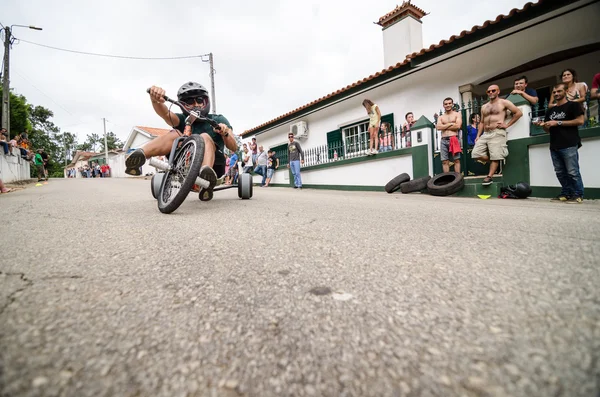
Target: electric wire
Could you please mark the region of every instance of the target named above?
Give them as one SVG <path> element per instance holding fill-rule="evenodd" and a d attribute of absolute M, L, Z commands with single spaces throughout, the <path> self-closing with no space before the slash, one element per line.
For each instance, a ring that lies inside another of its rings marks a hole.
<path fill-rule="evenodd" d="M 79 54 L 86 55 L 103 57 L 123 59 L 146 60 L 175 60 L 197 58 L 203 58 L 207 54 L 201 55 L 195 55 L 172 57 L 142 57 L 126 56 L 107 54 L 96 53 L 83 51 L 73 50 L 51 46 L 43 44 L 37 43 L 22 39 L 18 39 L 22 42 L 38 46 L 56 50 L 61 51 Z"/>

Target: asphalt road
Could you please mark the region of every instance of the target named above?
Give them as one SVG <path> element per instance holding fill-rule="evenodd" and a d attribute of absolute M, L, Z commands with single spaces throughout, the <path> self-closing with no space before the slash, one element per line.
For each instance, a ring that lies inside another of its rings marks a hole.
<path fill-rule="evenodd" d="M 207 204 L 193 195 L 171 216 L 159 213 L 146 179 L 57 180 L 1 196 L 3 248 L 0 260 L 0 396 L 552 396 L 598 396 L 600 392 L 600 202 L 569 205 L 540 200 L 488 200 L 377 193 L 256 188 L 253 200 L 239 201 L 234 190 L 219 193 Z"/>

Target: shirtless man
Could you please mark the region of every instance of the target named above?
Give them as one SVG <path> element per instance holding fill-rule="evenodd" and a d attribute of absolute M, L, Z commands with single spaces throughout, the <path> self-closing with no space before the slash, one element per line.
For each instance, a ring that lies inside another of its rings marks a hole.
<path fill-rule="evenodd" d="M 505 99 L 499 98 L 500 90 L 497 85 L 492 85 L 486 90 L 490 101 L 484 105 L 481 110 L 481 117 L 482 121 L 479 125 L 477 136 L 475 140 L 475 145 L 472 151 L 471 155 L 473 159 L 484 161 L 491 160 L 489 172 L 485 179 L 483 180 L 482 185 L 487 186 L 492 184 L 494 175 L 498 168 L 499 162 L 504 160 L 508 156 L 507 141 L 507 129 L 515 123 L 522 117 L 522 112 L 511 102 Z M 513 116 L 507 125 L 505 122 L 507 109 L 511 111 Z"/>
<path fill-rule="evenodd" d="M 438 120 L 436 128 L 441 131 L 442 136 L 440 143 L 440 156 L 444 173 L 449 172 L 449 159 L 451 155 L 454 162 L 454 171 L 460 174 L 460 152 L 455 154 L 450 153 L 450 143 L 451 137 L 458 137 L 458 132 L 462 126 L 462 115 L 454 110 L 454 103 L 452 98 L 447 98 L 443 100 L 443 105 L 445 112 Z"/>

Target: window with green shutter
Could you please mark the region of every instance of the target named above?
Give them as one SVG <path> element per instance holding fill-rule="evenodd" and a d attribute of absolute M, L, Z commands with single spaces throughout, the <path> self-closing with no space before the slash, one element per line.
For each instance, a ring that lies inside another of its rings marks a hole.
<path fill-rule="evenodd" d="M 336 153 L 338 158 L 342 158 L 344 155 L 344 147 L 343 140 L 342 131 L 338 129 L 327 133 L 328 159 L 334 159 Z"/>
<path fill-rule="evenodd" d="M 288 144 L 281 144 L 283 145 L 276 146 L 271 148 L 270 150 L 274 151 L 278 159 L 279 157 L 279 163 L 280 167 L 282 166 L 286 166 L 288 163 Z"/>

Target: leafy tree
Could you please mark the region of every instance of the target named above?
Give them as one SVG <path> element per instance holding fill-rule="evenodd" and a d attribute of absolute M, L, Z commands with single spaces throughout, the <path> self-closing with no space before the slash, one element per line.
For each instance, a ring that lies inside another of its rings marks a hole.
<path fill-rule="evenodd" d="M 85 142 L 76 146 L 76 150 L 85 151 L 92 151 L 92 145 L 90 142 L 86 141 Z"/>
<path fill-rule="evenodd" d="M 107 132 L 107 137 L 106 135 L 108 149 L 111 150 L 122 148 L 124 145 L 124 143 L 120 141 L 118 137 L 112 132 Z"/>
<path fill-rule="evenodd" d="M 28 117 L 28 107 L 26 99 L 23 95 L 16 95 L 11 92 L 10 95 L 10 105 L 9 109 L 10 113 L 10 137 L 12 138 L 18 134 L 31 129 L 31 124 Z M 2 97 L 2 87 L 0 87 L 0 97 Z M 2 115 L 0 111 L 0 124 L 2 119 Z"/>

